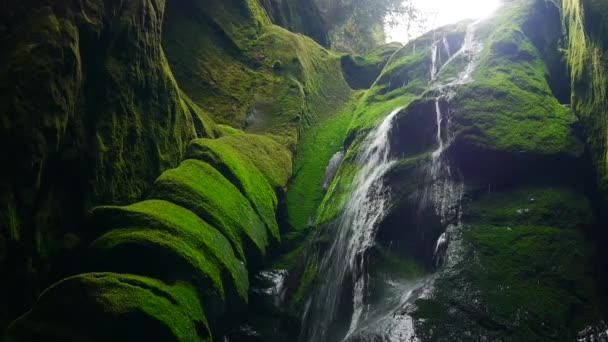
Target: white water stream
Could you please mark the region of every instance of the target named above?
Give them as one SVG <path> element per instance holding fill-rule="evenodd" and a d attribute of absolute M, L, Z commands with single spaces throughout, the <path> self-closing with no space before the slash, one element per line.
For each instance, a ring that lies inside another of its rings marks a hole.
<path fill-rule="evenodd" d="M 370 132 L 362 144 L 361 151 L 356 160 L 360 167 L 353 184 L 353 192 L 346 206 L 336 229 L 336 236 L 321 263 L 320 272 L 328 281 L 313 296 L 310 309 L 306 312 L 319 316 L 314 318 L 314 322 L 303 334 L 302 338 L 307 341 L 326 341 L 328 330 L 336 316 L 340 303 L 340 298 L 347 282 L 352 282 L 353 292 L 353 312 L 350 327 L 347 336 L 353 331 L 359 321 L 364 310 L 364 299 L 367 286 L 367 275 L 365 258 L 367 249 L 373 245 L 377 224 L 384 214 L 388 203 L 388 193 L 383 180 L 384 176 L 394 162 L 390 158 L 390 146 L 388 140 L 394 117 L 399 112 L 400 108 L 390 113 L 379 126 Z"/>
<path fill-rule="evenodd" d="M 403 337 L 412 332 L 413 326 L 404 330 L 404 324 L 413 320 L 394 313 L 409 300 L 411 293 L 422 286 L 422 282 L 418 284 L 401 284 L 408 289 L 406 297 L 402 294 L 380 314 L 376 311 L 377 318 L 367 318 L 371 311 L 366 301 L 369 288 L 369 272 L 367 262 L 367 252 L 374 244 L 378 224 L 384 216 L 389 204 L 389 190 L 384 182 L 384 176 L 394 163 L 390 156 L 389 134 L 395 116 L 401 108 L 390 113 L 379 126 L 369 133 L 362 144 L 357 160 L 360 168 L 353 182 L 353 192 L 345 207 L 342 215 L 335 227 L 335 237 L 328 250 L 322 257 L 319 272 L 324 281 L 308 299 L 303 316 L 303 328 L 300 341 L 318 342 L 347 340 L 361 329 L 375 330 L 380 326 L 386 327 L 384 336 L 392 341 L 389 331 L 400 333 L 394 335 Z M 433 207 L 442 224 L 446 227 L 445 232 L 438 238 L 435 249 L 435 262 L 438 267 L 445 262 L 445 253 L 450 240 L 450 233 L 460 226 L 460 204 L 464 191 L 464 186 L 458 175 L 453 172 L 444 153 L 453 140 L 451 125 L 451 117 L 448 104 L 455 94 L 456 88 L 471 81 L 483 46 L 474 39 L 477 22 L 468 26 L 461 49 L 451 56 L 448 39 L 444 36 L 435 40 L 432 49 L 431 82 L 430 86 L 437 94 L 434 107 L 436 120 L 436 137 L 437 147 L 432 154 L 428 184 L 424 190 L 420 205 Z M 444 67 L 459 58 L 467 61 L 458 76 L 442 81 L 441 74 Z M 344 291 L 352 288 L 352 314 L 348 323 L 340 316 Z M 335 337 L 339 333 L 332 330 L 338 322 L 344 323 L 345 337 Z M 442 56 L 447 56 L 447 60 L 442 61 Z"/>

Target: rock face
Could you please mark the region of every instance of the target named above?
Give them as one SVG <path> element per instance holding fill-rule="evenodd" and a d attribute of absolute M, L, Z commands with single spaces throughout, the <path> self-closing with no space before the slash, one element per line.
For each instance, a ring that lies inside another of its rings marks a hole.
<path fill-rule="evenodd" d="M 2 71 L 0 84 L 2 121 L 0 132 L 4 168 L 0 176 L 2 218 L 0 222 L 6 253 L 2 268 L 2 294 L 9 310 L 20 313 L 31 300 L 31 296 L 47 283 L 49 274 L 62 271 L 49 268 L 50 263 L 76 247 L 84 234 L 83 219 L 89 207 L 101 203 L 127 203 L 139 199 L 159 173 L 176 165 L 181 159 L 188 143 L 193 137 L 215 137 L 215 129 L 205 114 L 181 93 L 170 71 L 160 44 L 164 1 L 130 2 L 124 6 L 113 2 L 93 1 L 71 1 L 59 4 L 41 1 L 7 2 L 8 11 L 3 11 L 2 44 Z"/>
<path fill-rule="evenodd" d="M 572 107 L 580 118 L 586 132 L 587 142 L 596 167 L 597 180 L 601 190 L 605 195 L 608 184 L 607 180 L 608 160 L 606 156 L 608 151 L 606 119 L 608 111 L 608 99 L 607 95 L 608 87 L 608 63 L 606 57 L 606 51 L 608 47 L 608 31 L 604 23 L 608 15 L 606 4 L 600 1 L 593 1 L 565 0 L 563 4 L 563 18 L 566 25 L 568 36 L 568 51 L 567 58 L 571 71 Z"/>
<path fill-rule="evenodd" d="M 0 172 L 0 267 L 2 302 L 0 326 L 11 340 L 103 341 L 107 340 L 244 341 L 560 340 L 599 340 L 605 337 L 606 267 L 600 246 L 605 242 L 606 102 L 606 6 L 602 1 L 566 0 L 560 6 L 545 0 L 519 0 L 506 3 L 494 17 L 479 22 L 467 21 L 436 29 L 403 46 L 390 43 L 362 56 L 338 54 L 322 47 L 330 44 L 316 2 L 293 0 L 225 0 L 140 1 L 74 0 L 66 1 L 5 1 L 0 16 L 0 137 L 4 166 Z M 562 27 L 569 35 L 566 59 L 563 54 Z"/>
<path fill-rule="evenodd" d="M 395 341 L 412 340 L 539 340 L 600 338 L 605 330 L 602 311 L 600 257 L 589 240 L 603 235 L 598 229 L 603 219 L 596 193 L 588 180 L 592 172 L 575 114 L 563 102 L 564 86 L 559 83 L 565 68 L 557 53 L 560 36 L 560 9 L 553 3 L 541 1 L 518 1 L 507 4 L 492 18 L 478 22 L 466 22 L 440 29 L 418 38 L 397 51 L 360 102 L 346 140 L 346 157 L 318 212 L 316 223 L 319 227 L 308 250 L 307 261 L 293 277 L 303 277 L 292 299 L 302 320 L 301 340 Z M 357 249 L 356 262 L 344 264 L 344 280 L 328 280 L 325 275 L 341 247 L 335 245 L 359 189 L 356 180 L 366 167 L 359 160 L 364 153 L 367 133 L 394 109 L 399 109 L 389 135 L 393 167 L 376 187 L 390 186 L 390 206 L 381 212 L 382 220 L 377 224 L 366 247 Z M 316 307 L 317 300 L 334 281 L 344 281 L 343 289 L 336 292 L 339 315 L 319 333 L 319 318 L 327 307 Z"/>

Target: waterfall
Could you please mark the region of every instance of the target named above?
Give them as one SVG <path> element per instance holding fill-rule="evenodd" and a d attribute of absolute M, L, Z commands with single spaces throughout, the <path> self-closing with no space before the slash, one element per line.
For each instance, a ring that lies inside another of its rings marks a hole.
<path fill-rule="evenodd" d="M 440 39 L 435 39 L 432 50 L 433 55 L 431 69 L 431 89 L 435 90 L 437 94 L 434 105 L 436 121 L 436 135 L 437 147 L 432 154 L 430 173 L 431 181 L 430 185 L 426 190 L 425 198 L 431 201 L 437 214 L 446 228 L 436 242 L 434 251 L 435 263 L 437 267 L 445 262 L 447 247 L 450 240 L 450 232 L 458 228 L 461 214 L 460 205 L 464 191 L 464 184 L 454 172 L 445 157 L 444 152 L 451 143 L 454 137 L 450 129 L 451 125 L 451 118 L 449 103 L 455 94 L 457 87 L 472 81 L 472 76 L 480 57 L 483 45 L 475 39 L 476 28 L 479 22 L 474 22 L 467 27 L 462 47 L 453 55 L 449 56 L 449 45 L 445 35 Z M 468 61 L 457 78 L 443 81 L 437 78 L 443 68 L 458 58 L 464 58 Z M 442 66 L 440 58 L 440 45 L 447 50 L 448 59 Z M 442 110 L 442 103 L 448 104 L 446 110 Z"/>
<path fill-rule="evenodd" d="M 352 285 L 352 306 L 353 310 L 346 338 L 355 330 L 361 318 L 365 313 L 365 298 L 367 287 L 366 252 L 373 245 L 378 222 L 383 217 L 388 204 L 388 190 L 384 183 L 384 176 L 394 163 L 390 158 L 390 147 L 388 139 L 394 118 L 401 108 L 390 113 L 379 126 L 370 132 L 362 143 L 361 151 L 355 159 L 360 168 L 353 181 L 353 192 L 336 226 L 336 235 L 329 249 L 322 259 L 319 272 L 328 279 L 309 300 L 308 307 L 305 311 L 305 324 L 300 340 L 318 342 L 327 340 L 329 329 L 337 316 L 341 295 L 348 285 Z"/>
<path fill-rule="evenodd" d="M 387 278 L 386 283 L 391 294 L 382 304 L 370 304 L 370 271 L 368 262 L 369 250 L 374 244 L 378 224 L 384 216 L 389 204 L 389 190 L 384 181 L 385 175 L 395 162 L 391 159 L 388 137 L 395 116 L 400 109 L 396 109 L 365 137 L 355 161 L 360 167 L 353 181 L 353 191 L 338 221 L 331 227 L 334 237 L 330 246 L 320 258 L 318 271 L 323 282 L 318 285 L 305 302 L 302 318 L 302 329 L 299 340 L 316 342 L 358 340 L 367 332 L 381 336 L 383 341 L 396 341 L 415 339 L 414 320 L 402 309 L 416 299 L 424 297 L 432 286 L 432 277 L 408 281 L 393 281 Z M 431 49 L 430 88 L 436 95 L 433 106 L 436 123 L 435 139 L 437 148 L 431 153 L 425 185 L 421 189 L 420 208 L 431 208 L 440 219 L 443 230 L 435 243 L 434 260 L 437 267 L 447 263 L 446 254 L 452 255 L 459 231 L 461 211 L 460 205 L 464 191 L 464 185 L 457 170 L 453 170 L 445 153 L 454 139 L 449 103 L 455 94 L 458 86 L 472 81 L 472 75 L 478 62 L 483 46 L 475 40 L 475 30 L 477 23 L 472 23 L 467 29 L 462 47 L 452 55 L 446 36 L 435 39 Z M 445 80 L 441 78 L 443 69 L 447 64 L 464 61 L 461 71 L 456 77 Z M 347 303 L 345 298 L 352 301 Z"/>

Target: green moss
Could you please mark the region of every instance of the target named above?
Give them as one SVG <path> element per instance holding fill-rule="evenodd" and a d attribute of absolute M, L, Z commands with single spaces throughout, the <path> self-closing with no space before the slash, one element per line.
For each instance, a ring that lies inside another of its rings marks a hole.
<path fill-rule="evenodd" d="M 462 239 L 458 237 L 450 243 L 459 243 L 459 252 L 452 265 L 439 272 L 435 284 L 435 293 L 429 298 L 415 302 L 418 307 L 415 313 L 423 322 L 423 334 L 440 339 L 462 331 L 470 331 L 474 339 L 485 338 L 513 341 L 522 340 L 545 340 L 574 339 L 581 330 L 599 323 L 601 319 L 593 263 L 594 247 L 584 238 L 582 230 L 594 221 L 589 202 L 584 196 L 566 188 L 535 186 L 481 194 L 470 198 L 470 202 L 464 209 Z"/>
<path fill-rule="evenodd" d="M 227 136 L 219 140 L 223 144 L 232 147 L 233 150 L 237 151 L 243 159 L 248 161 L 256 167 L 266 178 L 272 187 L 278 191 L 283 191 L 292 173 L 292 160 L 291 153 L 286 147 L 272 139 L 270 135 L 268 136 L 253 134 Z"/>
<path fill-rule="evenodd" d="M 125 244 L 142 245 L 149 248 L 158 248 L 160 253 L 152 253 L 156 258 L 161 257 L 165 252 L 184 260 L 185 264 L 190 265 L 202 279 L 208 279 L 223 297 L 226 286 L 234 287 L 239 295 L 246 300 L 248 284 L 247 273 L 243 263 L 235 256 L 229 241 L 219 232 L 190 211 L 169 202 L 157 200 L 147 200 L 132 205 L 123 207 L 109 206 L 95 208 L 93 212 L 93 219 L 98 226 L 110 231 L 99 238 L 93 245 L 100 249 L 110 251 Z M 120 260 L 114 260 L 114 267 L 123 267 Z M 137 268 L 129 271 L 136 272 Z"/>
<path fill-rule="evenodd" d="M 337 111 L 349 98 L 350 90 L 340 71 L 340 56 L 319 46 L 312 40 L 301 35 L 296 35 L 276 26 L 268 26 L 265 30 L 256 47 L 256 53 L 262 53 L 266 56 L 267 68 L 271 68 L 270 61 L 278 61 L 282 63 L 281 73 L 274 73 L 274 81 L 271 91 L 257 97 L 256 107 L 260 120 L 254 123 L 250 129 L 254 132 L 266 131 L 279 136 L 295 137 L 299 131 L 306 128 L 317 120 Z"/>
<path fill-rule="evenodd" d="M 178 168 L 164 172 L 155 182 L 148 198 L 165 200 L 190 210 L 224 234 L 230 241 L 233 248 L 242 261 L 246 261 L 245 254 L 246 249 L 249 255 L 265 255 L 268 242 L 268 237 L 264 224 L 257 215 L 246 198 L 240 193 L 238 189 L 216 170 L 206 163 L 196 160 L 185 160 Z"/>
<path fill-rule="evenodd" d="M 294 145 L 297 140 L 298 131 L 314 120 L 335 109 L 348 99 L 349 89 L 339 69 L 339 56 L 324 49 L 309 38 L 269 24 L 264 20 L 254 20 L 252 13 L 262 11 L 256 1 L 249 1 L 249 9 L 245 10 L 235 3 L 225 4 L 214 1 L 204 6 L 191 4 L 168 4 L 163 35 L 163 43 L 171 65 L 180 84 L 193 100 L 220 122 L 243 128 L 254 133 L 268 132 L 283 137 L 286 145 Z"/>
<path fill-rule="evenodd" d="M 223 139 L 209 140 L 211 139 L 198 139 L 191 142 L 187 155 L 190 158 L 202 160 L 210 164 L 219 171 L 238 188 L 241 192 L 250 202 L 266 226 L 270 233 L 276 240 L 280 240 L 280 237 L 275 215 L 277 204 L 277 197 L 272 187 L 262 172 L 251 162 L 229 143 L 223 141 L 232 136 L 228 136 Z"/>
<path fill-rule="evenodd" d="M 245 133 L 241 130 L 233 127 L 232 126 L 219 124 L 218 127 L 221 129 L 223 133 L 228 135 L 231 134 L 240 134 Z"/>
<path fill-rule="evenodd" d="M 585 197 L 566 188 L 554 187 L 532 187 L 503 192 L 497 194 L 487 193 L 475 199 L 475 203 L 470 209 L 467 215 L 467 219 L 481 224 L 492 225 L 545 225 L 554 227 L 584 230 L 593 222 L 593 215 L 589 200 Z"/>
<path fill-rule="evenodd" d="M 402 45 L 398 43 L 391 43 L 379 47 L 365 56 L 351 55 L 344 55 L 341 59 L 341 65 L 346 80 L 351 88 L 356 89 L 368 89 L 375 81 L 390 58 Z"/>
<path fill-rule="evenodd" d="M 474 267 L 472 281 L 479 287 L 481 297 L 496 321 L 512 322 L 520 326 L 509 326 L 504 333 L 515 339 L 532 336 L 545 337 L 572 336 L 599 316 L 593 303 L 595 295 L 590 266 L 590 249 L 578 231 L 539 226 L 516 226 L 508 228 L 491 226 L 473 226 L 468 229 L 466 235 L 480 261 Z"/>
<path fill-rule="evenodd" d="M 350 104 L 343 108 L 334 115 L 321 120 L 302 135 L 296 151 L 295 168 L 294 176 L 290 182 L 287 194 L 287 212 L 289 225 L 296 230 L 303 230 L 309 227 L 310 220 L 314 217 L 325 193 L 322 187 L 325 170 L 332 156 L 343 148 L 346 132 L 354 111 L 354 103 L 360 98 L 356 95 Z"/>
<path fill-rule="evenodd" d="M 299 284 L 296 291 L 292 296 L 289 301 L 287 310 L 291 314 L 295 316 L 304 303 L 304 301 L 307 297 L 314 284 L 319 276 L 319 267 L 314 259 L 309 259 L 306 264 L 302 273 Z"/>
<path fill-rule="evenodd" d="M 605 105 L 608 101 L 608 64 L 606 52 L 608 33 L 604 24 L 608 16 L 608 9 L 599 2 L 575 0 L 564 0 L 563 5 L 563 19 L 568 37 L 568 50 L 567 57 L 571 72 L 572 105 L 576 113 L 581 119 L 586 131 L 587 142 L 596 167 L 598 183 L 605 197 L 608 189 L 608 139 L 606 119 L 608 115 L 608 110 Z"/>
<path fill-rule="evenodd" d="M 168 285 L 153 279 L 133 275 L 109 273 L 88 273 L 65 279 L 47 289 L 40 297 L 33 309 L 13 323 L 9 329 L 10 337 L 20 340 L 50 340 L 75 341 L 94 340 L 131 341 L 135 339 L 174 341 L 211 341 L 211 335 L 200 303 L 195 291 L 191 286 L 179 283 Z"/>
<path fill-rule="evenodd" d="M 518 153 L 526 153 L 540 155 L 581 155 L 583 150 L 581 142 L 573 135 L 571 126 L 577 119 L 569 110 L 558 103 L 547 82 L 548 69 L 539 52 L 545 46 L 535 46 L 523 27 L 533 2 L 524 2 L 507 5 L 506 14 L 495 19 L 497 27 L 485 42 L 482 54 L 473 76 L 473 82 L 459 88 L 452 105 L 454 116 L 457 122 L 464 141 L 483 148 Z M 555 41 L 559 35 L 554 35 Z"/>

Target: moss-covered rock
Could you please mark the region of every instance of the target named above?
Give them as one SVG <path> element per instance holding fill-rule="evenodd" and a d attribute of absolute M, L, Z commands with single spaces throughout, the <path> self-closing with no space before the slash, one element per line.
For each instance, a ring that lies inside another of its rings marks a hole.
<path fill-rule="evenodd" d="M 255 212 L 250 203 L 233 184 L 208 164 L 197 160 L 185 160 L 178 168 L 166 171 L 155 181 L 148 198 L 165 200 L 190 210 L 212 226 L 217 228 L 231 243 L 234 250 L 241 260 L 247 262 L 246 255 L 259 259 L 265 254 L 269 243 L 266 227 Z"/>
<path fill-rule="evenodd" d="M 488 193 L 473 197 L 464 219 L 464 231 L 457 263 L 440 272 L 432 296 L 417 301 L 413 315 L 418 319 L 418 331 L 424 339 L 443 339 L 466 330 L 474 339 L 485 338 L 509 340 L 531 339 L 536 340 L 559 339 L 574 339 L 584 329 L 601 323 L 594 272 L 592 266 L 593 248 L 584 238 L 582 228 L 589 227 L 594 221 L 588 199 L 569 189 L 558 187 L 534 187 Z"/>
<path fill-rule="evenodd" d="M 228 239 L 189 210 L 168 202 L 159 200 L 147 200 L 129 206 L 121 207 L 112 206 L 98 207 L 93 211 L 93 219 L 100 228 L 109 231 L 93 242 L 93 246 L 100 254 L 100 263 L 106 267 L 123 272 L 150 273 L 148 275 L 168 280 L 188 279 L 201 284 L 201 290 L 214 292 L 224 299 L 226 292 L 234 292 L 246 301 L 247 297 L 248 278 L 244 263 L 236 257 Z M 163 263 L 166 257 L 180 264 Z M 146 266 L 151 260 L 155 260 L 154 267 Z M 128 263 L 124 262 L 125 258 L 132 260 Z M 168 267 L 156 267 L 163 264 Z"/>
<path fill-rule="evenodd" d="M 9 338 L 20 341 L 130 341 L 143 339 L 148 340 L 177 341 L 211 341 L 211 334 L 196 291 L 189 285 L 181 283 L 169 285 L 154 279 L 127 274 L 105 273 L 88 273 L 65 279 L 50 287 L 40 296 L 33 309 L 13 323 L 9 329 Z"/>
<path fill-rule="evenodd" d="M 160 44 L 164 3 L 156 1 L 142 1 L 126 5 L 99 0 L 82 2 L 74 1 L 54 3 L 30 1 L 5 3 L 2 13 L 0 60 L 4 66 L 0 72 L 0 139 L 4 165 L 11 165 L 0 170 L 0 234 L 7 238 L 7 265 L 2 267 L 3 286 L 22 289 L 29 284 L 21 296 L 2 286 L 0 293 L 13 293 L 3 300 L 14 316 L 33 301 L 37 292 L 47 285 L 49 272 L 56 277 L 66 272 L 59 259 L 65 249 L 62 241 L 71 233 L 78 232 L 88 209 L 101 203 L 128 203 L 138 199 L 161 172 L 178 164 L 189 141 L 197 137 L 210 137 L 214 135 L 213 122 L 199 109 L 182 96 L 169 68 Z"/>
<path fill-rule="evenodd" d="M 325 47 L 329 47 L 329 38 L 323 22 L 321 13 L 313 1 L 287 0 L 260 0 L 260 2 L 267 12 L 274 24 L 281 26 L 293 32 L 301 33 L 312 38 L 317 42 Z"/>
<path fill-rule="evenodd" d="M 237 0 L 229 3 L 219 1 L 205 2 L 190 0 L 177 3 L 168 3 L 164 26 L 163 43 L 171 66 L 179 83 L 193 100 L 220 122 L 244 129 L 253 133 L 269 132 L 282 137 L 285 143 L 293 145 L 297 142 L 298 130 L 320 117 L 332 112 L 348 99 L 349 88 L 340 71 L 340 56 L 324 49 L 311 39 L 270 24 L 267 15 L 256 1 L 248 1 L 246 6 Z"/>
<path fill-rule="evenodd" d="M 568 44 L 567 59 L 571 70 L 572 106 L 576 114 L 580 117 L 586 132 L 586 139 L 596 167 L 597 181 L 605 197 L 608 189 L 608 127 L 605 120 L 608 115 L 608 61 L 606 52 L 608 48 L 608 30 L 605 23 L 608 18 L 608 9 L 603 2 L 591 0 L 563 0 L 563 19 L 568 37 Z"/>
<path fill-rule="evenodd" d="M 224 137 L 218 140 L 223 144 L 232 147 L 233 150 L 237 151 L 244 162 L 249 162 L 263 174 L 271 186 L 278 192 L 283 192 L 292 174 L 292 154 L 285 146 L 274 140 L 272 135 L 243 134 L 241 135 L 232 135 Z"/>
<path fill-rule="evenodd" d="M 559 27 L 557 8 L 552 4 L 540 5 L 535 1 L 523 1 L 505 6 L 501 13 L 491 20 L 486 26 L 495 25 L 491 35 L 484 41 L 484 49 L 472 78 L 473 82 L 459 88 L 453 101 L 450 105 L 459 133 L 458 142 L 492 150 L 504 151 L 516 154 L 551 155 L 562 155 L 581 156 L 584 146 L 573 134 L 572 125 L 578 119 L 556 99 L 547 81 L 549 70 L 541 52 L 547 47 L 539 44 L 554 44 L 559 38 L 559 33 L 552 29 L 543 40 L 537 38 L 541 29 L 537 23 L 541 12 L 548 26 Z"/>
<path fill-rule="evenodd" d="M 341 59 L 341 64 L 344 76 L 350 87 L 354 89 L 368 89 L 375 81 L 388 61 L 399 48 L 401 48 L 401 44 L 397 43 L 391 43 L 379 47 L 368 54 L 362 56 L 356 55 L 344 55 Z"/>
<path fill-rule="evenodd" d="M 266 226 L 270 234 L 275 240 L 280 241 L 280 236 L 275 214 L 278 202 L 277 197 L 273 189 L 265 175 L 246 157 L 236 148 L 224 139 L 233 137 L 231 135 L 221 139 L 198 139 L 192 141 L 187 153 L 188 158 L 196 159 L 204 161 L 208 163 L 216 169 L 239 189 L 244 196 L 250 201 L 253 207 Z"/>

